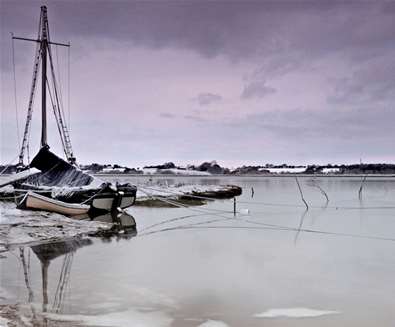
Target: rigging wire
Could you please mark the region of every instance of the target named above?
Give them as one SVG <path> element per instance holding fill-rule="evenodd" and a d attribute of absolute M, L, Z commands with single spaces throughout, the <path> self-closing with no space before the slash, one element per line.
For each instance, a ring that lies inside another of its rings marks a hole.
<path fill-rule="evenodd" d="M 68 50 L 68 78 L 67 82 L 68 84 L 67 91 L 68 95 L 67 93 L 68 100 L 67 98 L 68 114 L 68 125 L 70 131 L 71 129 L 71 123 L 70 119 L 71 115 L 70 110 L 70 70 L 71 72 L 70 66 L 71 48 L 70 44 L 69 43 Z"/>
<path fill-rule="evenodd" d="M 246 226 L 202 226 L 202 225 L 216 222 L 234 220 L 234 217 L 230 218 L 216 213 L 208 212 L 205 213 L 204 209 L 193 209 L 187 206 L 181 204 L 177 204 L 181 207 L 193 211 L 198 211 L 203 212 L 203 215 L 220 217 L 217 219 L 194 223 L 173 227 L 169 227 L 158 230 L 148 230 L 154 227 L 162 225 L 171 222 L 192 217 L 195 215 L 183 216 L 174 218 L 160 222 L 144 228 L 142 231 L 146 231 L 138 236 L 144 236 L 160 232 L 183 229 L 203 228 L 216 228 L 263 229 L 268 229 L 282 231 L 291 231 L 296 233 L 295 242 L 297 239 L 298 235 L 302 232 L 330 235 L 349 237 L 356 238 L 390 241 L 395 241 L 395 238 L 384 237 L 371 235 L 366 235 L 347 233 L 335 232 L 331 232 L 313 229 L 302 228 L 304 218 L 307 213 L 307 209 L 304 213 L 298 227 L 292 227 L 281 225 L 258 222 L 243 218 L 236 219 L 239 221 L 243 221 L 252 224 L 264 226 L 259 228 L 253 228 Z M 152 198 L 175 205 L 178 202 L 158 197 L 156 197 L 146 191 L 145 193 L 150 195 Z M 143 193 L 144 191 L 139 188 Z"/>
<path fill-rule="evenodd" d="M 58 45 L 55 45 L 55 54 L 56 58 L 57 72 L 57 78 L 59 86 L 59 95 L 60 101 L 62 104 L 62 105 L 64 104 L 63 99 L 62 82 L 60 69 L 58 53 Z"/>
<path fill-rule="evenodd" d="M 223 210 L 207 208 L 197 208 L 178 202 L 175 200 L 164 198 L 160 196 L 156 196 L 149 192 L 142 189 L 141 185 L 138 189 L 143 193 L 144 193 L 153 199 L 155 199 L 172 205 L 177 207 L 184 208 L 188 208 L 193 211 L 204 212 L 210 213 L 214 212 L 225 213 L 223 214 L 230 213 L 228 214 L 233 213 L 233 211 L 227 210 Z"/>
<path fill-rule="evenodd" d="M 216 198 L 200 196 L 184 193 L 181 194 L 177 192 L 168 190 L 169 189 L 162 189 L 146 186 L 144 185 L 143 187 L 150 190 L 156 191 L 173 194 L 175 195 L 188 197 L 191 198 L 202 199 L 212 201 L 216 200 L 214 199 Z"/>
<path fill-rule="evenodd" d="M 14 44 L 13 33 L 11 33 L 12 47 L 12 58 L 13 70 L 14 90 L 15 111 L 16 119 L 16 129 L 17 133 L 18 147 L 21 148 L 20 138 L 19 119 L 18 111 L 17 92 L 16 72 L 15 57 L 15 48 Z"/>
<path fill-rule="evenodd" d="M 67 158 L 67 154 L 64 137 L 62 131 L 62 129 L 59 122 L 57 110 L 56 104 L 54 103 L 53 98 L 48 80 L 48 78 L 46 81 L 48 89 L 48 93 L 49 93 L 52 106 L 53 110 L 56 120 L 57 126 L 59 133 L 62 145 Z"/>
<path fill-rule="evenodd" d="M 163 229 L 147 231 L 143 233 L 138 235 L 137 237 L 147 236 L 153 234 L 169 231 L 183 230 L 204 229 L 235 229 L 258 230 L 268 230 L 279 231 L 296 232 L 298 233 L 303 232 L 315 234 L 329 235 L 363 239 L 375 240 L 388 241 L 395 242 L 395 238 L 370 235 L 356 234 L 350 233 L 334 232 L 312 229 L 292 227 L 280 225 L 258 222 L 246 219 L 236 219 L 239 221 L 243 221 L 251 224 L 258 225 L 254 227 L 248 226 L 231 226 L 227 225 L 207 226 L 203 226 L 204 224 L 208 224 L 221 221 L 234 220 L 234 218 L 224 218 L 218 219 L 205 221 L 196 223 L 192 223 L 179 226 L 169 227 L 163 228 Z"/>
<path fill-rule="evenodd" d="M 149 229 L 169 223 L 176 221 L 185 220 L 185 219 L 197 217 L 206 215 L 206 213 L 202 213 L 200 214 L 196 214 L 186 215 L 169 219 L 163 221 L 157 222 L 159 223 L 152 224 L 143 228 L 138 231 L 141 232 L 142 232 Z"/>
<path fill-rule="evenodd" d="M 12 165 L 14 161 L 18 158 L 19 154 L 14 158 L 6 165 L 5 166 L 4 168 L 0 173 L 1 176 L 8 168 L 8 167 Z"/>

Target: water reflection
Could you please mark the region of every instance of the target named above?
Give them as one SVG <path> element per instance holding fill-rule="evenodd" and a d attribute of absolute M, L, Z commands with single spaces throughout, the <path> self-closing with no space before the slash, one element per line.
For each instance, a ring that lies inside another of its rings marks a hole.
<path fill-rule="evenodd" d="M 73 239 L 65 241 L 31 246 L 30 248 L 40 262 L 41 268 L 42 290 L 42 311 L 47 313 L 49 301 L 48 290 L 48 278 L 50 263 L 57 258 L 63 256 L 63 261 L 58 278 L 53 277 L 51 280 L 58 280 L 58 281 L 52 307 L 50 311 L 60 312 L 65 293 L 65 291 L 70 280 L 70 273 L 74 255 L 79 248 L 90 245 L 94 242 L 90 238 L 84 239 Z M 27 260 L 25 253 L 26 248 L 24 247 L 19 248 L 19 249 L 24 275 L 25 284 L 28 291 L 28 303 L 32 303 L 35 299 L 35 295 L 31 286 L 30 279 L 30 251 L 29 256 Z"/>
<path fill-rule="evenodd" d="M 393 322 L 394 291 L 393 274 L 395 268 L 393 257 L 395 242 L 394 199 L 395 185 L 394 180 L 386 182 L 367 179 L 363 187 L 363 207 L 359 201 L 360 178 L 344 179 L 327 179 L 317 178 L 313 181 L 300 178 L 300 185 L 309 207 L 307 214 L 294 178 L 243 178 L 222 179 L 220 183 L 234 183 L 248 190 L 254 187 L 254 198 L 247 190 L 237 201 L 238 216 L 233 217 L 233 201 L 216 201 L 197 208 L 151 208 L 135 207 L 130 209 L 138 221 L 139 235 L 130 242 L 122 242 L 120 236 L 104 240 L 112 244 L 95 242 L 95 246 L 73 252 L 71 279 L 72 295 L 61 298 L 61 314 L 55 317 L 56 307 L 55 295 L 65 254 L 51 260 L 47 272 L 48 283 L 47 318 L 67 320 L 62 326 L 76 325 L 76 319 L 84 325 L 194 327 L 223 322 L 230 327 L 247 326 L 321 327 L 326 326 L 390 326 Z M 22 278 L 15 282 L 16 259 L 10 254 L 2 272 L 5 289 L 10 293 L 8 302 L 19 303 L 26 300 L 26 289 Z M 31 289 L 35 292 L 36 310 L 41 314 L 41 261 L 35 259 L 37 254 L 28 248 L 39 267 L 33 264 Z M 174 181 L 185 182 L 191 179 L 179 178 Z M 326 195 L 314 184 L 319 185 Z"/>
<path fill-rule="evenodd" d="M 53 313 L 57 314 L 63 312 L 66 292 L 70 290 L 69 284 L 71 279 L 71 270 L 73 263 L 74 256 L 78 250 L 94 243 L 91 238 L 74 238 L 68 240 L 19 248 L 19 256 L 23 270 L 24 281 L 27 291 L 27 302 L 30 313 L 23 312 L 20 316 L 30 317 L 32 326 L 49 326 L 51 322 L 45 313 Z M 119 233 L 112 237 L 101 237 L 102 242 L 109 242 L 113 239 L 118 241 L 122 239 L 130 239 L 137 235 L 135 225 L 130 223 L 135 221 L 131 215 L 126 214 L 118 218 L 123 221 L 124 233 Z M 38 259 L 41 270 L 41 292 L 34 292 L 31 280 L 31 253 Z M 50 270 L 51 262 L 58 258 L 62 258 L 60 271 Z M 94 218 L 102 221 L 111 221 L 111 215 L 105 215 Z M 56 287 L 49 287 L 49 281 L 56 281 Z M 41 312 L 36 305 L 42 301 L 41 306 Z M 55 322 L 55 326 L 60 326 L 61 322 Z M 40 297 L 37 293 L 42 293 Z"/>

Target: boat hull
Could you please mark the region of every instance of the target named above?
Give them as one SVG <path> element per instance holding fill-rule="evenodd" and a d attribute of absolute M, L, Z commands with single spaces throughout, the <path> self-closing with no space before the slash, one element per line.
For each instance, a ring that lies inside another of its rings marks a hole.
<path fill-rule="evenodd" d="M 69 216 L 73 216 L 78 215 L 87 214 L 90 209 L 90 206 L 81 204 L 75 204 L 67 203 L 49 198 L 32 192 L 27 192 L 22 201 L 16 206 L 20 209 L 39 210 L 53 212 Z"/>

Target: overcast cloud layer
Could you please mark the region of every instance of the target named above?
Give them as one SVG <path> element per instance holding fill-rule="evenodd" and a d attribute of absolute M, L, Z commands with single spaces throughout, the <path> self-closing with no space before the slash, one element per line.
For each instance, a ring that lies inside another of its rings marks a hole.
<path fill-rule="evenodd" d="M 328 1 L 295 1 L 215 3 L 211 2 L 178 2 L 142 3 L 118 1 L 48 1 L 49 20 L 52 40 L 71 42 L 71 135 L 76 157 L 81 162 L 110 162 L 138 166 L 172 160 L 179 164 L 217 159 L 223 165 L 278 163 L 314 163 L 359 162 L 395 162 L 395 1 L 333 3 Z M 3 1 L 1 5 L 1 161 L 6 162 L 14 158 L 18 144 L 16 129 L 10 33 L 20 36 L 36 37 L 41 2 Z M 34 44 L 15 40 L 18 112 L 20 129 L 24 122 L 31 80 Z M 61 48 L 57 50 L 64 101 L 67 109 L 67 50 Z M 38 146 L 40 125 L 37 118 L 33 124 L 31 152 L 35 152 Z M 51 126 L 49 142 L 59 152 L 55 126 Z M 39 118 L 40 100 L 37 96 L 34 117 Z"/>

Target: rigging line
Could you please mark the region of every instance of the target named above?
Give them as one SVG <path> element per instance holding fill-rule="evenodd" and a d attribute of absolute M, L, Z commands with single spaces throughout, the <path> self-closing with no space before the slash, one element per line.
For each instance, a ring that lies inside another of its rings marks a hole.
<path fill-rule="evenodd" d="M 68 85 L 67 90 L 68 95 L 67 93 L 68 100 L 67 98 L 68 114 L 68 126 L 71 131 L 71 127 L 70 116 L 71 116 L 70 111 L 70 63 L 71 51 L 71 47 L 69 43 L 68 52 L 68 74 L 67 81 Z"/>
<path fill-rule="evenodd" d="M 355 210 L 374 209 L 394 209 L 395 207 L 395 206 L 372 206 L 368 207 L 356 206 L 328 206 L 324 205 L 326 206 L 309 206 L 309 208 L 318 209 L 325 209 L 346 210 Z M 292 204 L 280 203 L 258 202 L 252 201 L 248 201 L 240 200 L 242 201 L 237 201 L 237 203 L 244 204 L 252 204 L 267 206 L 291 207 L 305 208 L 305 206 L 304 205 Z"/>
<path fill-rule="evenodd" d="M 32 120 L 32 116 L 36 89 L 37 83 L 38 72 L 40 68 L 41 60 L 40 61 L 41 53 L 41 46 L 37 42 L 33 66 L 33 70 L 31 88 L 28 103 L 27 115 L 26 120 L 23 137 L 22 145 L 20 151 L 20 164 L 23 164 L 23 160 L 25 152 L 25 150 L 29 150 L 29 146 L 30 134 L 31 130 L 30 127 Z"/>
<path fill-rule="evenodd" d="M 11 166 L 14 161 L 18 158 L 19 154 L 17 156 L 10 161 L 0 173 L 1 176 L 6 170 L 7 170 L 9 166 Z"/>
<path fill-rule="evenodd" d="M 70 279 L 71 268 L 73 260 L 74 254 L 74 252 L 72 252 L 67 254 L 69 257 L 66 268 L 65 276 L 62 285 L 60 292 L 60 296 L 57 311 L 58 314 L 60 310 L 61 310 L 65 296 L 65 292 L 69 283 Z"/>
<path fill-rule="evenodd" d="M 48 47 L 48 51 L 50 64 L 51 69 L 52 81 L 53 82 L 55 98 L 58 106 L 58 110 L 62 112 L 63 116 L 61 116 L 63 120 L 64 122 L 65 120 L 65 116 L 63 108 L 63 104 L 62 101 L 61 96 L 58 96 L 58 92 L 57 91 L 58 87 L 57 86 L 57 82 L 55 73 L 54 68 L 52 54 L 51 46 L 49 43 Z M 60 97 L 60 102 L 59 100 Z"/>
<path fill-rule="evenodd" d="M 294 204 L 280 203 L 275 203 L 256 201 L 252 201 L 238 200 L 237 203 L 246 204 L 254 204 L 270 206 L 279 206 L 290 207 L 294 207 L 305 208 L 305 205 Z"/>
<path fill-rule="evenodd" d="M 61 272 L 59 276 L 59 281 L 58 279 L 57 287 L 56 289 L 53 303 L 52 308 L 53 309 L 55 308 L 58 301 L 61 285 L 64 278 L 65 269 L 67 258 L 67 254 L 63 259 L 62 267 L 61 268 Z"/>
<path fill-rule="evenodd" d="M 286 228 L 271 226 L 258 226 L 254 227 L 248 226 L 231 226 L 227 225 L 219 226 L 203 226 L 185 225 L 183 226 L 170 227 L 138 235 L 137 237 L 146 236 L 152 234 L 169 231 L 183 230 L 204 229 L 233 229 L 256 230 L 270 230 L 277 231 L 294 232 L 298 230 L 295 228 Z M 391 238 L 376 236 L 342 233 L 321 231 L 319 230 L 306 229 L 302 229 L 301 232 L 313 233 L 332 236 L 340 236 L 354 238 L 374 240 L 387 241 L 395 242 L 395 238 Z"/>
<path fill-rule="evenodd" d="M 59 114 L 59 120 L 60 124 L 62 127 L 62 132 L 64 137 L 66 148 L 64 149 L 67 153 L 66 154 L 67 159 L 69 160 L 74 157 L 73 156 L 73 152 L 69 133 L 65 119 L 65 116 L 62 104 L 59 101 L 56 78 L 54 70 L 54 69 L 51 46 L 49 44 L 48 46 L 48 50 L 50 66 L 51 73 L 54 91 L 54 95 L 56 100 L 58 112 Z"/>
<path fill-rule="evenodd" d="M 178 207 L 189 208 L 194 208 L 197 206 L 187 205 L 182 203 L 168 198 L 164 198 L 159 196 L 161 199 L 165 199 L 168 203 Z M 200 208 L 198 209 L 203 210 L 209 212 L 230 213 L 228 214 L 235 212 L 232 210 L 224 210 L 208 208 Z"/>
<path fill-rule="evenodd" d="M 157 189 L 152 187 L 146 186 L 141 186 L 147 189 L 150 189 L 156 191 L 160 191 L 166 193 L 166 192 L 172 194 L 180 196 L 186 196 L 186 197 L 202 199 L 213 201 L 217 199 L 214 198 L 207 197 L 201 196 L 193 195 L 186 193 L 181 193 L 181 194 L 174 191 L 172 191 L 165 189 Z"/>
<path fill-rule="evenodd" d="M 28 290 L 28 302 L 30 303 L 32 302 L 34 298 L 34 294 L 30 284 L 29 277 L 29 269 L 27 264 L 26 263 L 24 251 L 25 247 L 21 247 L 19 248 L 21 261 L 23 268 L 25 285 Z"/>
<path fill-rule="evenodd" d="M 206 213 L 202 213 L 200 214 L 186 215 L 166 220 L 150 225 L 139 230 L 139 232 L 142 232 L 149 229 L 168 223 L 176 221 L 183 220 L 189 218 L 197 217 L 206 215 Z"/>
<path fill-rule="evenodd" d="M 302 229 L 299 230 L 302 232 L 313 233 L 329 235 L 342 236 L 355 238 L 370 239 L 377 240 L 394 241 L 395 243 L 395 238 L 376 236 L 372 235 L 354 234 L 350 233 L 332 232 L 320 230 L 302 228 Z M 292 231 L 298 231 L 298 229 L 293 227 L 284 226 L 272 224 L 268 224 L 252 221 L 246 219 L 242 219 L 245 221 L 253 224 L 274 227 L 279 228 L 279 230 Z"/>
<path fill-rule="evenodd" d="M 55 53 L 56 57 L 57 71 L 58 77 L 57 75 L 59 87 L 59 93 L 60 101 L 63 107 L 64 105 L 63 99 L 62 86 L 62 82 L 60 68 L 58 54 L 58 47 L 59 46 L 55 45 Z"/>
<path fill-rule="evenodd" d="M 142 234 L 138 234 L 137 237 L 147 236 L 153 234 L 169 231 L 195 229 L 214 229 L 218 228 L 233 229 L 259 229 L 278 230 L 278 228 L 276 227 L 269 227 L 271 226 L 254 228 L 249 226 L 231 226 L 227 225 L 223 226 L 201 226 L 207 223 L 208 224 L 215 222 L 224 221 L 226 221 L 226 219 L 217 219 L 215 220 L 204 221 L 202 222 L 183 225 L 171 227 L 167 227 L 162 229 L 151 231 Z"/>
<path fill-rule="evenodd" d="M 24 194 L 20 195 L 16 195 L 7 197 L 0 197 L 0 201 L 5 200 L 11 200 L 23 197 L 26 195 Z"/>
<path fill-rule="evenodd" d="M 19 119 L 18 111 L 17 92 L 16 72 L 15 57 L 15 48 L 14 44 L 13 33 L 11 33 L 12 47 L 12 59 L 13 69 L 14 89 L 14 97 L 15 105 L 16 125 L 17 135 L 18 145 L 19 150 L 21 147 L 20 138 Z"/>
<path fill-rule="evenodd" d="M 218 219 L 213 219 L 200 222 L 187 224 L 179 226 L 172 227 L 168 227 L 158 230 L 150 231 L 140 234 L 140 233 L 136 236 L 138 237 L 145 236 L 158 233 L 161 232 L 170 230 L 185 229 L 183 228 L 187 229 L 189 227 L 200 226 L 206 224 L 210 224 L 216 222 L 221 222 L 226 221 L 234 218 L 222 218 Z"/>
<path fill-rule="evenodd" d="M 205 211 L 198 209 L 182 206 L 180 204 L 180 207 L 187 209 L 191 211 L 203 213 L 208 216 L 219 217 L 221 218 L 219 220 L 217 219 L 211 222 L 222 220 L 231 220 L 235 219 L 233 216 L 231 217 L 224 216 L 219 214 Z M 168 201 L 162 198 L 157 198 L 159 201 L 168 202 Z M 152 199 L 156 197 L 151 195 Z M 175 205 L 177 204 L 173 203 L 171 204 Z M 199 224 L 201 223 L 197 223 L 195 224 Z"/>
<path fill-rule="evenodd" d="M 206 208 L 202 208 L 198 209 L 199 208 L 193 208 L 184 204 L 179 203 L 176 201 L 168 199 L 164 199 L 163 197 L 153 195 L 148 192 L 143 190 L 140 187 L 140 191 L 146 194 L 152 198 L 178 207 L 188 209 L 192 211 L 201 212 L 205 212 L 208 214 L 222 216 L 211 212 L 214 211 L 211 209 Z M 220 211 L 223 213 L 233 213 L 233 211 Z M 217 210 L 213 210 L 215 211 L 217 211 Z"/>
<path fill-rule="evenodd" d="M 53 110 L 56 120 L 58 130 L 62 144 L 63 149 L 67 157 L 68 155 L 66 150 L 64 137 L 62 132 L 58 117 L 56 110 L 56 106 L 54 103 L 48 80 L 47 78 L 46 82 L 48 87 L 48 93 L 49 93 L 52 106 Z"/>

